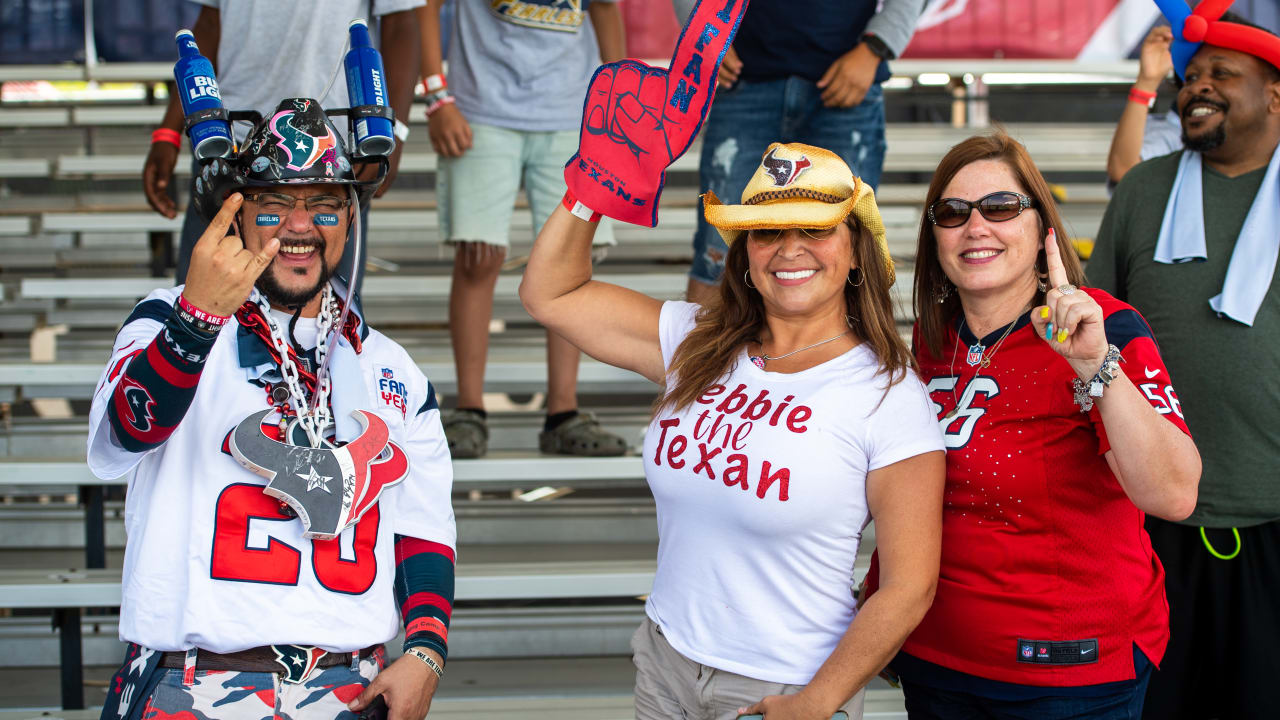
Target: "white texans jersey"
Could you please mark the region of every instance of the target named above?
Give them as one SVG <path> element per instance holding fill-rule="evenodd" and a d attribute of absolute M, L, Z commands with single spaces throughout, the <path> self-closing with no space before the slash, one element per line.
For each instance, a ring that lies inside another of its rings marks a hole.
<path fill-rule="evenodd" d="M 392 588 L 395 569 L 393 534 L 404 535 L 455 547 L 456 533 L 451 501 L 452 467 L 432 387 L 402 346 L 375 331 L 369 331 L 357 356 L 342 339 L 346 365 L 333 360 L 333 397 L 360 397 L 359 409 L 375 412 L 388 426 L 391 440 L 407 455 L 408 471 L 403 481 L 388 488 L 358 522 L 331 541 L 308 540 L 299 519 L 283 511 L 280 501 L 262 492 L 268 481 L 241 466 L 227 450 L 227 435 L 246 417 L 269 407 L 266 389 L 252 380 L 278 369 L 259 340 L 243 331 L 234 318 L 222 330 L 208 356 L 190 408 L 167 441 L 146 453 L 127 452 L 116 441 L 106 407 L 130 360 L 155 339 L 182 288 L 156 290 L 138 305 L 119 333 L 92 402 L 87 464 L 99 478 L 116 478 L 130 472 L 125 519 L 128 538 L 124 562 L 120 638 L 163 652 L 197 647 L 222 654 L 270 644 L 316 645 L 328 651 L 348 652 L 393 639 L 401 623 Z M 329 480 L 313 477 L 317 489 L 325 490 Z M 273 412 L 263 424 L 278 420 Z"/>

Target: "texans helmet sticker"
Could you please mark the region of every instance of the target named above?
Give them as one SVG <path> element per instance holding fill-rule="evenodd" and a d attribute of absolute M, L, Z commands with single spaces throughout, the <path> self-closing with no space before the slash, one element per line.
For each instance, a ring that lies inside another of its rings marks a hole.
<path fill-rule="evenodd" d="M 804 170 L 811 166 L 811 161 L 803 154 L 799 160 L 790 160 L 776 157 L 776 149 L 771 149 L 762 162 L 767 171 L 772 178 L 775 186 L 780 187 L 785 187 L 793 183 Z"/>
<path fill-rule="evenodd" d="M 331 129 L 324 124 L 324 136 L 313 135 L 295 126 L 292 121 L 295 113 L 287 110 L 279 112 L 271 118 L 269 124 L 272 134 L 278 138 L 277 146 L 284 151 L 288 158 L 287 168 L 299 171 L 308 169 L 318 161 L 326 152 L 336 147 L 336 139 Z"/>

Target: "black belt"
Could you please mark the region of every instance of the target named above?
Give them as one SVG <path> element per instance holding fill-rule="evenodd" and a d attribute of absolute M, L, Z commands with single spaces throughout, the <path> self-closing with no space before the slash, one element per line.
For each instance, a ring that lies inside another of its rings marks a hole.
<path fill-rule="evenodd" d="M 301 646 L 261 646 L 233 653 L 220 654 L 202 649 L 198 649 L 195 669 L 199 671 L 236 671 L 245 672 L 288 673 L 288 667 L 278 648 L 297 648 Z M 316 663 L 314 667 L 322 668 L 351 664 L 353 653 L 349 652 L 338 653 L 326 652 Z M 161 658 L 159 666 L 171 669 L 184 669 L 186 660 L 186 652 L 164 652 Z M 367 658 L 383 646 L 379 644 L 359 650 L 357 654 L 362 659 Z"/>

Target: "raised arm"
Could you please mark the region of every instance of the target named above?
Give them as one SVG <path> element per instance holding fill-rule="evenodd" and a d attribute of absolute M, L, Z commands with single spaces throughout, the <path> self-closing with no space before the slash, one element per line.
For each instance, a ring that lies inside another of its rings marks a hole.
<path fill-rule="evenodd" d="M 612 284 L 592 280 L 591 245 L 598 223 L 580 219 L 561 206 L 556 208 L 537 236 L 520 287 L 520 297 L 526 309 L 535 320 L 564 337 L 589 355 L 603 362 L 634 371 L 657 383 L 664 382 L 664 369 L 658 333 L 661 302 L 644 294 Z"/>
<path fill-rule="evenodd" d="M 1112 183 L 1119 183 L 1127 172 L 1141 161 L 1141 153 L 1149 111 L 1147 104 L 1129 100 L 1126 104 L 1116 128 L 1107 158 L 1107 174 Z M 1167 26 L 1156 26 L 1147 34 L 1140 51 L 1139 74 L 1133 88 L 1141 92 L 1156 93 L 1160 84 L 1173 68 L 1169 48 L 1172 42 L 1172 30 Z"/>
<path fill-rule="evenodd" d="M 937 583 L 941 549 L 942 502 L 945 474 L 945 455 L 935 451 L 917 455 L 868 473 L 866 486 L 868 505 L 875 522 L 880 571 L 880 588 L 866 600 L 837 646 L 804 689 L 795 695 L 771 696 L 746 709 L 746 713 L 778 713 L 780 717 L 830 717 L 889 662 L 931 606 Z"/>
<path fill-rule="evenodd" d="M 1155 408 L 1125 373 L 1120 372 L 1096 401 L 1111 449 L 1105 454 L 1109 465 L 1129 499 L 1144 512 L 1171 521 L 1180 521 L 1189 516 L 1195 508 L 1201 471 L 1201 459 L 1191 437 Z M 1044 245 L 1052 289 L 1047 294 L 1048 304 L 1032 310 L 1032 322 L 1041 338 L 1066 359 L 1082 382 L 1089 383 L 1102 366 L 1107 354 L 1109 341 L 1102 308 L 1084 291 L 1064 294 L 1058 289 L 1069 285 L 1055 238 L 1051 232 Z"/>

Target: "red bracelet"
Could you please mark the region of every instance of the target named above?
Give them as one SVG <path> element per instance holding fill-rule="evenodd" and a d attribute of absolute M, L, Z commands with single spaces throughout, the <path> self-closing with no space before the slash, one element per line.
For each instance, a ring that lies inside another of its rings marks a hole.
<path fill-rule="evenodd" d="M 455 103 L 455 98 L 451 95 L 445 95 L 429 105 L 426 110 L 426 115 L 428 118 L 437 111 L 446 105 L 453 104 Z"/>
<path fill-rule="evenodd" d="M 1150 108 L 1153 106 L 1158 93 L 1145 91 L 1135 87 L 1130 88 L 1128 96 L 1129 101 L 1144 105 Z"/>
<path fill-rule="evenodd" d="M 215 325 L 225 325 L 229 320 L 231 316 L 219 316 L 203 311 L 196 307 L 187 300 L 184 295 L 179 295 L 178 302 L 181 309 L 202 321 Z"/>
<path fill-rule="evenodd" d="M 590 222 L 598 222 L 602 217 L 602 213 L 593 211 L 582 203 L 577 200 L 572 191 L 567 189 L 563 197 L 562 202 L 563 206 L 572 214 L 581 219 Z"/>
<path fill-rule="evenodd" d="M 167 128 L 158 128 L 151 133 L 151 141 L 153 144 L 157 142 L 164 142 L 169 143 L 179 148 L 181 147 L 181 134 L 177 131 Z"/>

